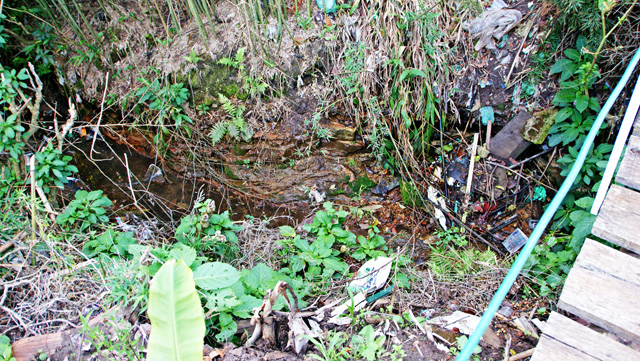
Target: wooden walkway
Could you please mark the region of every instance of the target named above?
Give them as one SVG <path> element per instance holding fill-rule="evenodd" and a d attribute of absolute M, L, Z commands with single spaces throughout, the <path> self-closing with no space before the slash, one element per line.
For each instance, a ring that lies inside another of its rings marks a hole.
<path fill-rule="evenodd" d="M 566 360 L 621 360 L 640 361 L 640 317 L 640 116 L 639 112 L 615 181 L 620 185 L 611 185 L 592 230 L 592 234 L 621 247 L 622 252 L 588 238 L 566 280 L 558 304 L 559 308 L 588 322 L 604 332 L 599 332 L 552 311 L 531 361 Z M 629 344 L 636 344 L 635 349 Z"/>

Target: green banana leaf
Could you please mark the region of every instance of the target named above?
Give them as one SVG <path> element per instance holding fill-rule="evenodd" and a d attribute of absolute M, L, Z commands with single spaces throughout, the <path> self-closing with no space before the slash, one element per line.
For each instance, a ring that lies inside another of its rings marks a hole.
<path fill-rule="evenodd" d="M 192 272 L 183 261 L 168 260 L 160 269 L 152 280 L 149 292 L 149 299 L 148 316 L 151 322 L 151 332 L 148 344 L 147 355 L 147 361 L 202 361 L 205 330 L 205 325 L 202 308 L 194 283 Z"/>

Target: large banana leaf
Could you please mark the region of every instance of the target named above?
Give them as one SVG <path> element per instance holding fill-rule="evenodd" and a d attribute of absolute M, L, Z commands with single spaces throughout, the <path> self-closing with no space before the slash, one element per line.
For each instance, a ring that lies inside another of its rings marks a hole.
<path fill-rule="evenodd" d="M 195 288 L 192 272 L 182 261 L 169 260 L 163 265 L 152 280 L 149 292 L 149 299 L 148 316 L 151 322 L 151 332 L 148 344 L 147 361 L 202 361 L 205 326 L 201 303 Z"/>

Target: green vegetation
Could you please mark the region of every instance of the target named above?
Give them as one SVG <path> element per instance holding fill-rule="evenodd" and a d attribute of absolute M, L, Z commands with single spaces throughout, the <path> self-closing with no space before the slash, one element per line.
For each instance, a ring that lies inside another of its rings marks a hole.
<path fill-rule="evenodd" d="M 92 226 L 100 222 L 108 222 L 108 217 L 105 215 L 106 211 L 105 207 L 109 207 L 113 204 L 107 197 L 103 197 L 101 190 L 89 192 L 82 190 L 75 192 L 75 199 L 70 202 L 65 212 L 58 216 L 56 220 L 62 227 L 71 230 L 76 229 L 80 232 L 83 232 Z"/>

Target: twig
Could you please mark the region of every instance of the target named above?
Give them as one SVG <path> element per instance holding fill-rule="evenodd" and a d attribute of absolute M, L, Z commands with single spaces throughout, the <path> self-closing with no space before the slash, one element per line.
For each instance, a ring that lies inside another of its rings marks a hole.
<path fill-rule="evenodd" d="M 94 149 L 95 142 L 99 132 L 99 129 L 101 122 L 104 110 L 104 103 L 108 86 L 109 78 L 109 74 L 108 70 L 105 76 L 105 83 L 102 100 L 101 103 L 101 108 L 99 116 L 97 125 L 95 126 L 95 130 L 89 155 L 91 160 L 95 160 L 92 157 L 92 156 Z"/>
<path fill-rule="evenodd" d="M 36 190 L 40 198 L 44 205 L 45 209 L 49 215 L 50 218 L 54 223 L 56 219 L 54 215 L 58 215 L 59 213 L 54 211 L 51 206 L 44 192 L 40 186 L 36 186 Z"/>
<path fill-rule="evenodd" d="M 528 23 L 526 30 L 524 33 L 523 39 L 518 51 L 510 68 L 510 70 L 507 77 L 505 81 L 505 85 L 509 85 L 509 80 L 516 64 L 517 62 L 518 64 L 520 54 L 525 43 L 532 26 L 535 21 L 535 17 L 533 18 L 531 22 Z"/>
<path fill-rule="evenodd" d="M 527 158 L 523 160 L 508 166 L 508 169 L 513 169 L 529 161 L 539 157 L 552 151 L 555 150 L 555 147 L 551 148 L 549 148 L 537 154 Z"/>
<path fill-rule="evenodd" d="M 36 235 L 36 206 L 35 202 L 36 198 L 36 191 L 35 168 L 35 154 L 30 157 L 29 162 L 30 166 L 31 188 L 31 208 L 32 218 L 31 216 L 32 237 L 35 243 Z"/>
<path fill-rule="evenodd" d="M 507 333 L 507 335 L 506 333 L 507 339 L 504 352 L 504 361 L 509 361 L 510 355 L 510 349 L 512 341 L 512 339 L 511 335 Z"/>
<path fill-rule="evenodd" d="M 129 185 L 130 190 L 133 198 L 134 204 L 139 211 L 146 217 L 149 222 L 153 222 L 152 221 L 147 214 L 139 205 L 133 189 L 132 184 L 130 170 L 128 163 L 128 159 L 126 153 L 124 153 L 125 163 Z"/>
<path fill-rule="evenodd" d="M 13 241 L 9 241 L 7 242 L 6 242 L 0 246 L 0 254 L 3 253 L 15 245 Z"/>
<path fill-rule="evenodd" d="M 468 173 L 464 204 L 465 209 L 468 206 L 470 198 L 471 188 L 473 180 L 474 171 L 475 163 L 475 158 L 477 149 L 479 134 L 475 132 L 474 139 L 471 151 L 470 158 L 470 163 Z"/>
<path fill-rule="evenodd" d="M 533 348 L 528 350 L 517 354 L 509 358 L 509 361 L 516 361 L 530 356 L 533 355 L 535 348 Z"/>

